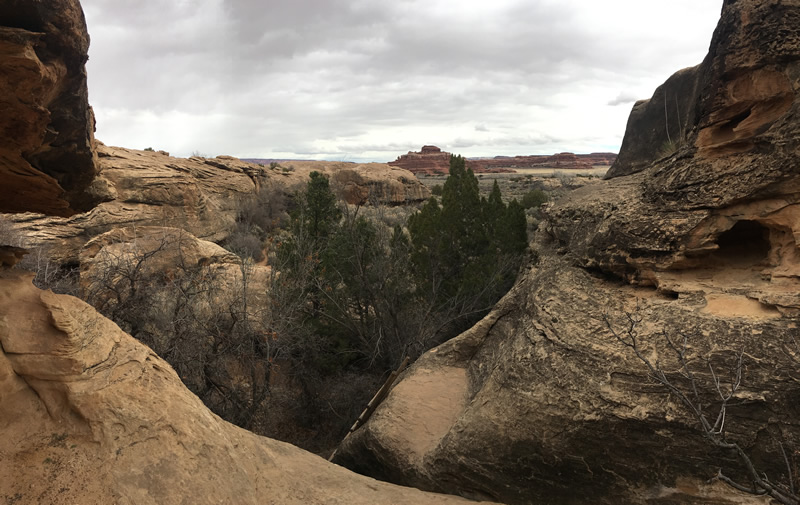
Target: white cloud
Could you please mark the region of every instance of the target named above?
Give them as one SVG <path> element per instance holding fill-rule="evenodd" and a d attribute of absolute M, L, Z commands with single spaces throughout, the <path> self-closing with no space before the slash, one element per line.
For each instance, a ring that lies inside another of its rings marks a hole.
<path fill-rule="evenodd" d="M 673 71 L 702 61 L 721 7 L 720 0 L 606 0 L 498 0 L 494 1 L 414 0 L 375 2 L 364 0 L 156 0 L 83 0 L 91 37 L 89 70 L 90 98 L 97 115 L 97 137 L 107 143 L 140 148 L 150 146 L 186 156 L 193 151 L 253 157 L 323 157 L 387 161 L 429 143 L 470 156 L 618 150 L 630 108 L 616 105 L 648 97 Z"/>

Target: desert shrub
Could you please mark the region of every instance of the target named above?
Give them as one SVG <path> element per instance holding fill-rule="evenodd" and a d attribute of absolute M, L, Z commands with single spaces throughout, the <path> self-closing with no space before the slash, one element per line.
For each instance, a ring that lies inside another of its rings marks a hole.
<path fill-rule="evenodd" d="M 527 192 L 522 198 L 521 204 L 523 208 L 528 209 L 535 208 L 539 208 L 542 204 L 547 202 L 549 199 L 548 195 L 540 189 L 534 189 Z"/>
<path fill-rule="evenodd" d="M 256 261 L 262 261 L 264 258 L 264 243 L 257 234 L 253 233 L 251 229 L 237 224 L 235 229 L 226 242 L 226 248 L 233 252 L 244 259 L 250 258 Z"/>
<path fill-rule="evenodd" d="M 235 227 L 225 244 L 226 248 L 243 258 L 249 258 L 259 261 L 264 259 L 265 242 L 272 232 L 285 225 L 288 220 L 287 210 L 290 205 L 290 199 L 279 187 L 271 185 L 264 185 L 254 194 L 241 199 L 238 203 L 237 219 Z"/>
<path fill-rule="evenodd" d="M 442 196 L 443 188 L 444 187 L 440 184 L 435 184 L 431 189 L 431 193 L 436 196 Z"/>
<path fill-rule="evenodd" d="M 260 306 L 251 282 L 252 265 L 246 261 L 238 265 L 191 264 L 182 253 L 185 244 L 181 235 L 165 233 L 163 237 L 156 239 L 143 238 L 102 249 L 93 261 L 94 265 L 82 273 L 83 296 L 96 309 L 169 362 L 190 390 L 200 397 L 212 411 L 239 426 L 250 429 L 267 396 L 271 360 L 280 355 L 279 342 L 273 338 L 269 319 L 256 309 Z"/>
<path fill-rule="evenodd" d="M 0 245 L 10 245 L 27 249 L 29 254 L 26 254 L 16 267 L 36 273 L 33 284 L 39 288 L 45 290 L 49 289 L 56 293 L 75 295 L 79 295 L 78 276 L 78 265 L 63 265 L 53 261 L 47 248 L 31 244 L 31 240 L 26 236 L 25 232 L 18 229 L 10 219 L 0 216 Z"/>

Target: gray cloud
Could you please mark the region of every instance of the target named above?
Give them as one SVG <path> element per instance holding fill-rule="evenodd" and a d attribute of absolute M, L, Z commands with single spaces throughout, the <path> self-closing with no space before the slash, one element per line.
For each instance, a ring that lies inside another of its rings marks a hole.
<path fill-rule="evenodd" d="M 621 91 L 617 96 L 617 97 L 611 100 L 607 104 L 610 106 L 615 106 L 625 104 L 631 104 L 641 98 L 634 94 L 630 92 L 626 91 Z"/>
<path fill-rule="evenodd" d="M 389 3 L 360 0 L 150 0 L 83 0 L 92 41 L 89 67 L 91 100 L 98 116 L 98 139 L 137 148 L 151 145 L 184 156 L 195 150 L 211 153 L 269 157 L 274 153 L 386 160 L 435 140 L 448 150 L 463 149 L 466 155 L 529 154 L 559 150 L 616 150 L 628 115 L 624 107 L 613 107 L 646 96 L 673 71 L 702 60 L 719 11 L 720 0 L 649 2 L 626 0 L 591 3 L 574 0 L 498 0 L 492 3 L 448 0 L 397 0 Z M 674 37 L 670 15 L 682 21 L 681 37 Z M 681 9 L 693 9 L 689 17 Z"/>

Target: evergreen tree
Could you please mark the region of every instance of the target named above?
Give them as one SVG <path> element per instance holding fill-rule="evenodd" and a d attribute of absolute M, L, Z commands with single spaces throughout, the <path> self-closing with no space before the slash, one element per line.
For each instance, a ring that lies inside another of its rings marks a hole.
<path fill-rule="evenodd" d="M 441 311 L 446 307 L 458 307 L 457 311 L 464 315 L 461 326 L 474 322 L 475 318 L 486 311 L 510 286 L 514 279 L 524 251 L 527 246 L 525 211 L 515 200 L 506 207 L 496 180 L 488 199 L 480 197 L 477 178 L 466 166 L 466 160 L 460 156 L 452 156 L 450 166 L 450 174 L 443 187 L 441 207 L 434 197 L 409 219 L 408 225 L 417 290 L 417 296 L 434 301 L 434 305 Z"/>

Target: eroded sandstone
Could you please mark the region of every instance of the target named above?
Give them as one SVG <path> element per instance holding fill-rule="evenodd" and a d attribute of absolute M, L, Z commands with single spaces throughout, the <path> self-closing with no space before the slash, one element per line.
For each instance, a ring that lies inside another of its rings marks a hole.
<path fill-rule="evenodd" d="M 426 493 L 379 482 L 355 474 L 287 444 L 260 437 L 220 420 L 186 389 L 169 364 L 76 298 L 41 291 L 31 285 L 32 274 L 2 269 L 0 279 L 0 427 L 5 435 L 0 443 L 0 495 L 16 503 L 147 503 L 176 504 L 182 503 L 371 504 L 470 503 L 462 499 Z"/>
<path fill-rule="evenodd" d="M 25 0 L 7 0 L 0 7 L 0 72 L 4 77 L 0 82 L 0 107 L 4 112 L 0 121 L 0 174 L 10 193 L 0 201 L 0 212 L 38 211 L 46 214 L 66 216 L 90 209 L 100 199 L 90 190 L 96 171 L 93 143 L 94 119 L 88 100 L 85 65 L 88 55 L 89 38 L 79 0 L 62 0 L 47 2 L 32 2 Z"/>
<path fill-rule="evenodd" d="M 175 158 L 164 153 L 105 146 L 97 143 L 100 172 L 93 184 L 95 192 L 104 196 L 105 201 L 89 211 L 68 217 L 55 217 L 31 213 L 14 214 L 6 216 L 26 238 L 26 247 L 43 247 L 53 262 L 77 264 L 79 253 L 84 244 L 93 237 L 116 228 L 135 226 L 164 226 L 180 228 L 199 238 L 218 243 L 223 242 L 233 231 L 240 203 L 264 187 L 289 195 L 304 189 L 312 170 L 324 173 L 331 179 L 333 187 L 351 204 L 403 205 L 425 200 L 431 193 L 409 171 L 380 164 L 355 164 L 332 162 L 292 162 L 291 167 L 271 169 L 227 156 L 212 158 Z"/>

